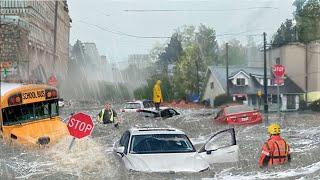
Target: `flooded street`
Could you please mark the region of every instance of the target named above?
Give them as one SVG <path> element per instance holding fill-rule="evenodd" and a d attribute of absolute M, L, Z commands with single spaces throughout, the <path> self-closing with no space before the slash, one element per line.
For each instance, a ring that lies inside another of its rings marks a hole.
<path fill-rule="evenodd" d="M 118 130 L 110 125 L 95 124 L 95 128 L 91 137 L 77 140 L 69 152 L 68 148 L 72 138 L 68 137 L 51 147 L 34 150 L 23 149 L 6 144 L 0 143 L 0 176 L 6 179 L 107 179 L 320 179 L 320 158 L 319 154 L 320 146 L 320 128 L 318 124 L 320 114 L 300 113 L 288 113 L 284 121 L 280 122 L 283 128 L 282 132 L 283 136 L 290 143 L 292 152 L 292 162 L 288 165 L 281 166 L 270 169 L 260 169 L 258 166 L 258 159 L 261 147 L 263 143 L 268 137 L 264 123 L 251 126 L 235 126 L 237 142 L 240 148 L 240 162 L 231 164 L 216 164 L 208 171 L 201 173 L 145 173 L 131 172 L 127 171 L 112 151 L 113 143 L 119 139 L 122 133 L 127 129 L 134 126 L 171 127 L 180 129 L 186 133 L 197 149 L 214 133 L 229 127 L 228 125 L 217 124 L 212 122 L 215 114 L 213 109 L 202 109 L 198 110 L 178 110 L 182 115 L 167 119 L 158 119 L 142 118 L 136 114 L 121 114 L 123 122 Z M 67 109 L 61 109 L 61 115 L 65 120 L 71 112 L 80 111 L 80 109 Z M 84 112 L 88 113 L 94 118 L 98 112 L 97 109 L 83 108 Z M 271 115 L 270 122 L 273 121 L 275 116 Z"/>

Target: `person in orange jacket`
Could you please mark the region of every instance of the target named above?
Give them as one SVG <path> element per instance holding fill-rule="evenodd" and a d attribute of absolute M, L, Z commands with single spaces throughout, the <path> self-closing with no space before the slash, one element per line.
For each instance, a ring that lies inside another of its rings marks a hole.
<path fill-rule="evenodd" d="M 278 124 L 272 124 L 268 126 L 268 133 L 270 134 L 270 138 L 264 143 L 259 161 L 259 165 L 261 168 L 264 167 L 270 167 L 274 165 L 277 165 L 286 163 L 291 161 L 290 149 L 289 145 L 280 135 L 280 125 Z"/>
<path fill-rule="evenodd" d="M 163 102 L 163 99 L 160 84 L 161 86 L 161 81 L 159 80 L 158 79 L 155 85 L 154 84 L 153 93 L 153 101 L 155 105 L 156 109 L 156 110 L 160 110 L 160 103 Z"/>

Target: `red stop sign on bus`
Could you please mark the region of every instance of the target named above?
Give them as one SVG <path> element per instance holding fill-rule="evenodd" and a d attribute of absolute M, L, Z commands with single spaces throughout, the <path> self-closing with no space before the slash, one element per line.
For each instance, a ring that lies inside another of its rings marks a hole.
<path fill-rule="evenodd" d="M 283 77 L 285 72 L 285 70 L 284 66 L 280 65 L 281 64 L 278 64 L 274 65 L 272 69 L 273 73 L 275 76 L 276 77 Z"/>
<path fill-rule="evenodd" d="M 70 117 L 70 118 L 67 125 L 70 135 L 74 136 L 75 138 L 79 138 L 79 139 L 87 136 L 91 134 L 93 130 L 94 126 L 91 116 L 88 115 L 84 113 L 80 112 L 81 113 L 77 113 Z"/>

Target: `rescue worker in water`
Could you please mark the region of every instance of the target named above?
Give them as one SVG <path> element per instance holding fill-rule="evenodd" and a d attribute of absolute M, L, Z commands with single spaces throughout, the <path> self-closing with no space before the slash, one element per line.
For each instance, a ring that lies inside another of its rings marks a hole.
<path fill-rule="evenodd" d="M 118 118 L 116 111 L 111 108 L 111 104 L 110 103 L 106 103 L 104 107 L 105 108 L 101 110 L 98 115 L 97 118 L 100 123 L 107 124 L 114 123 L 114 126 L 118 128 L 119 124 L 119 123 L 118 119 L 117 120 L 116 122 L 115 119 L 116 118 Z"/>
<path fill-rule="evenodd" d="M 159 112 L 160 108 L 160 103 L 163 102 L 163 99 L 160 84 L 161 86 L 161 81 L 159 80 L 157 80 L 156 83 L 153 88 L 153 101 L 155 105 L 157 111 L 158 110 Z"/>
<path fill-rule="evenodd" d="M 270 136 L 270 138 L 264 143 L 259 161 L 259 165 L 261 168 L 264 167 L 270 167 L 273 165 L 277 165 L 286 163 L 291 161 L 290 150 L 290 148 L 288 144 L 280 135 L 280 125 L 278 124 L 272 124 L 268 126 L 268 132 Z"/>

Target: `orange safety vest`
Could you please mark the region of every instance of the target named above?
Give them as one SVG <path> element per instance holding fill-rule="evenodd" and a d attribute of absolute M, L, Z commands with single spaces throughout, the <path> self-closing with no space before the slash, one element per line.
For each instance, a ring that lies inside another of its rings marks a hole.
<path fill-rule="evenodd" d="M 290 159 L 290 148 L 286 141 L 283 139 L 278 135 L 274 135 L 266 142 L 262 148 L 261 158 L 260 156 L 259 163 L 260 167 L 266 166 L 268 165 L 269 166 L 287 163 Z"/>

